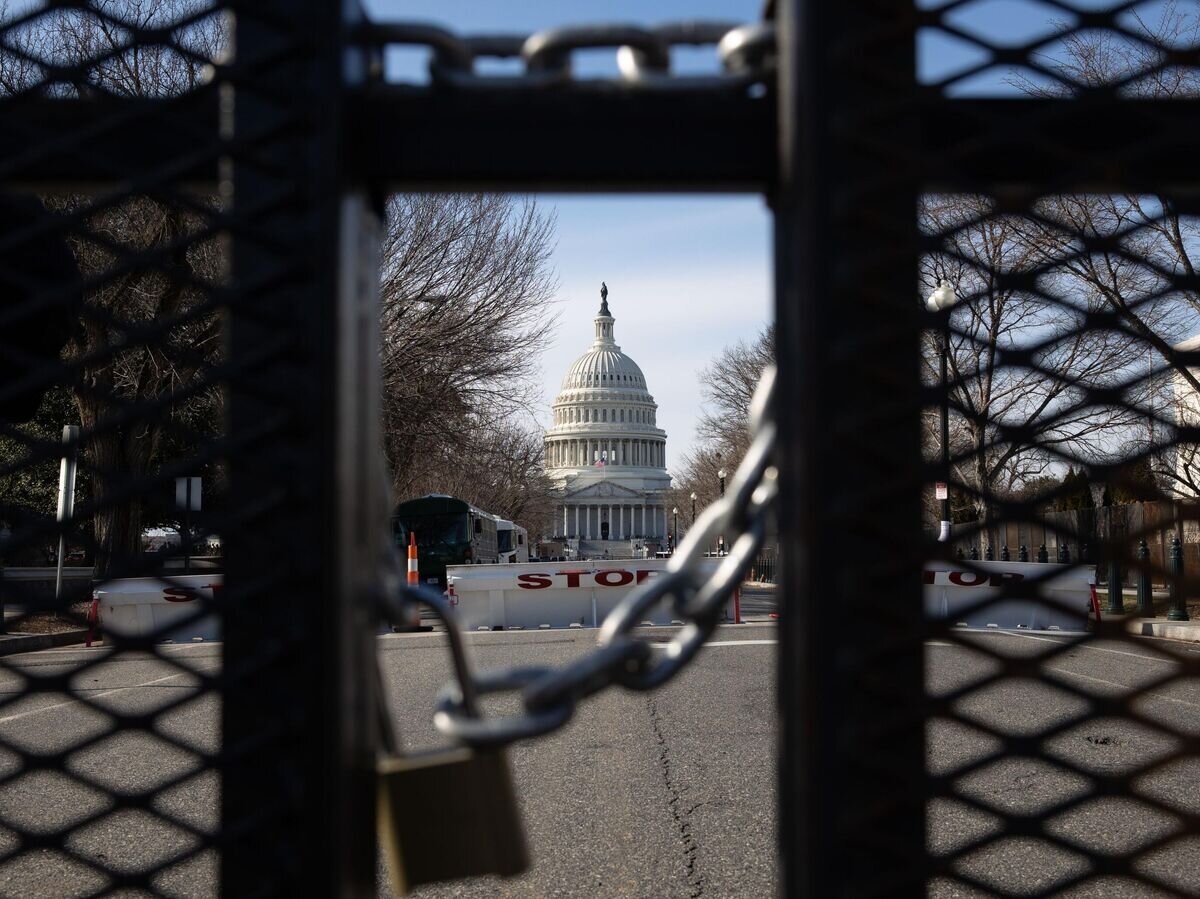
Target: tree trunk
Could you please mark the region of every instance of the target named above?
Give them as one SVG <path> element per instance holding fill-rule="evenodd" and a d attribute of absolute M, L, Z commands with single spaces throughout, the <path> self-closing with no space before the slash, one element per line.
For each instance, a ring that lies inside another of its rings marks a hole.
<path fill-rule="evenodd" d="M 91 519 L 96 546 L 94 578 L 104 579 L 127 574 L 137 567 L 141 555 L 142 506 L 140 497 L 134 496 L 115 502 L 110 498 L 131 479 L 139 477 L 147 471 L 144 461 L 148 447 L 131 447 L 123 428 L 90 437 L 85 444 L 86 458 L 93 471 L 92 498 L 97 510 Z M 92 397 L 76 396 L 85 433 L 94 429 L 100 410 Z M 152 443 L 151 436 L 141 438 Z"/>

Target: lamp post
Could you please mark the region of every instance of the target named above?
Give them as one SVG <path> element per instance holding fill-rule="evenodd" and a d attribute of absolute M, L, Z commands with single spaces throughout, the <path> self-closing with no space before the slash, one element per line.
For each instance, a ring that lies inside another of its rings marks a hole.
<path fill-rule="evenodd" d="M 673 527 L 671 549 L 672 555 L 679 539 L 678 522 L 678 508 L 674 506 L 672 510 L 673 516 Z"/>
<path fill-rule="evenodd" d="M 720 498 L 723 500 L 725 492 L 726 469 L 722 468 L 718 470 L 718 475 L 720 491 Z M 725 556 L 724 538 L 723 534 L 718 537 L 718 556 Z"/>
<path fill-rule="evenodd" d="M 943 321 L 937 345 L 940 358 L 940 378 L 942 399 L 941 412 L 941 448 L 943 476 L 946 482 L 946 492 L 941 501 L 941 516 L 939 542 L 949 542 L 951 534 L 949 487 L 950 464 L 949 445 L 949 404 L 947 362 L 950 334 L 949 315 Z M 958 300 L 949 281 L 941 280 L 936 289 L 926 298 L 926 308 L 933 313 L 949 310 Z"/>

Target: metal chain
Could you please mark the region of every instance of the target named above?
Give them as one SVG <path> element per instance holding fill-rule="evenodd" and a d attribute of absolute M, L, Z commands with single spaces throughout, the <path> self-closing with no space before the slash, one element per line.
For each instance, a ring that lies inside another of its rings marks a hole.
<path fill-rule="evenodd" d="M 404 22 L 367 22 L 354 35 L 361 44 L 378 48 L 400 45 L 431 49 L 430 74 L 432 85 L 461 88 L 540 87 L 573 82 L 572 59 L 577 50 L 611 48 L 616 50 L 619 78 L 602 83 L 634 88 L 696 88 L 743 87 L 764 80 L 774 66 L 775 34 L 773 21 L 742 25 L 728 22 L 690 21 L 670 23 L 650 28 L 631 25 L 603 24 L 548 29 L 528 36 L 506 35 L 461 36 L 431 24 Z M 671 48 L 679 46 L 704 46 L 715 45 L 722 72 L 710 75 L 684 75 L 671 72 Z M 485 75 L 476 71 L 477 59 L 520 59 L 524 69 L 519 75 Z"/>
<path fill-rule="evenodd" d="M 497 746 L 540 735 L 561 727 L 570 719 L 578 702 L 614 683 L 635 690 L 651 690 L 665 683 L 682 670 L 716 628 L 723 608 L 748 571 L 764 539 L 768 518 L 778 494 L 778 471 L 773 463 L 776 440 L 774 367 L 768 367 L 760 380 L 750 411 L 751 446 L 734 475 L 728 494 L 706 508 L 659 576 L 647 579 L 612 610 L 600 627 L 596 650 L 562 667 L 526 667 L 473 674 L 452 608 L 436 593 L 421 586 L 391 590 L 385 610 L 393 621 L 403 621 L 407 602 L 430 605 L 447 626 L 457 679 L 446 685 L 438 694 L 434 722 L 439 731 L 462 743 L 476 747 Z M 634 633 L 650 608 L 667 601 L 685 624 L 660 651 Z M 492 693 L 521 691 L 523 711 L 518 715 L 488 718 L 481 715 L 474 699 Z M 734 535 L 730 551 L 707 578 L 700 570 L 706 547 L 721 534 Z"/>

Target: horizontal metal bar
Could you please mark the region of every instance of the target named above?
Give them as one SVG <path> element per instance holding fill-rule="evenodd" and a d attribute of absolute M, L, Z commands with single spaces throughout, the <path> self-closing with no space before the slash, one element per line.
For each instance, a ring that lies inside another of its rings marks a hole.
<path fill-rule="evenodd" d="M 1083 98 L 1077 100 L 1005 99 L 953 100 L 928 98 L 920 102 L 921 158 L 917 163 L 926 190 L 979 190 L 990 193 L 1035 195 L 1059 192 L 1157 192 L 1184 200 L 1200 196 L 1195 160 L 1200 157 L 1200 100 L 1141 101 Z M 887 134 L 878 134 L 876 140 L 887 140 Z"/>
<path fill-rule="evenodd" d="M 172 99 L 67 99 L 23 98 L 0 103 L 0 188 L 49 190 L 110 189 L 117 184 L 138 190 L 138 181 L 211 189 L 218 181 L 219 158 L 224 150 L 219 137 L 219 100 L 215 90 L 205 90 Z"/>
<path fill-rule="evenodd" d="M 564 89 L 466 90 L 414 90 L 391 85 L 375 88 L 356 103 L 351 134 L 355 168 L 369 180 L 392 189 L 518 189 L 584 191 L 769 191 L 775 168 L 775 102 L 770 96 L 750 97 L 745 90 L 676 88 L 652 90 L 583 83 Z"/>
<path fill-rule="evenodd" d="M 772 97 L 750 97 L 744 90 L 703 88 L 635 89 L 582 81 L 564 88 L 448 90 L 377 86 L 351 100 L 343 133 L 352 168 L 385 189 L 628 191 L 772 191 L 777 169 L 775 103 Z M 1198 193 L 1194 169 L 1200 154 L 1200 101 L 1119 101 L 1008 99 L 956 100 L 929 98 L 916 105 L 922 139 L 906 155 L 928 189 L 1030 194 L 1069 190 L 1156 191 L 1185 199 Z M 218 99 L 212 91 L 167 101 L 27 99 L 0 104 L 0 188 L 77 189 L 130 182 L 132 176 L 209 189 L 218 180 Z M 878 142 L 881 156 L 892 135 L 860 121 L 830 123 L 830 127 L 856 129 L 863 143 Z M 894 109 L 878 108 L 881 121 L 904 117 Z"/>

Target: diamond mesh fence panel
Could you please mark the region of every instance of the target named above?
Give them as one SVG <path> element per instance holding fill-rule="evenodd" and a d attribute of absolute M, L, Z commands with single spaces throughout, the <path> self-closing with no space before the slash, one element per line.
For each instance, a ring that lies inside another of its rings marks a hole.
<path fill-rule="evenodd" d="M 1156 639 L 1165 635 L 1196 640 L 1185 623 L 1200 616 L 1200 495 L 1196 451 L 1200 435 L 1200 287 L 1195 274 L 1200 235 L 1194 187 L 1158 177 L 1159 164 L 1179 157 L 1178 132 L 1163 107 L 1198 99 L 1200 6 L 1193 3 L 980 2 L 918 4 L 918 80 L 931 109 L 947 109 L 959 129 L 926 171 L 954 171 L 978 139 L 1010 145 L 1016 158 L 1049 161 L 1016 188 L 997 164 L 996 179 L 950 177 L 951 189 L 924 189 L 918 213 L 921 240 L 920 295 L 928 319 L 921 359 L 926 398 L 922 434 L 928 475 L 924 516 L 931 559 L 925 572 L 928 828 L 931 895 L 1167 896 L 1200 895 L 1200 657 L 1189 643 Z M 1096 135 L 1095 152 L 1073 159 L 1060 138 L 1064 125 Z M 1115 136 L 1096 111 L 1128 105 L 1140 130 Z M 1086 173 L 1136 171 L 1129 184 L 1088 189 Z"/>
<path fill-rule="evenodd" d="M 239 539 L 261 511 L 229 504 L 229 457 L 279 424 L 264 418 L 259 433 L 231 432 L 225 423 L 228 394 L 272 348 L 264 345 L 259 359 L 231 357 L 226 326 L 237 295 L 230 285 L 230 200 L 217 179 L 218 161 L 230 151 L 218 132 L 216 113 L 233 27 L 221 4 L 194 0 L 113 0 L 61 3 L 0 2 L 0 336 L 0 596 L 5 611 L 0 663 L 0 895 L 74 896 L 107 894 L 202 895 L 215 893 L 220 835 L 222 662 L 223 545 Z M 74 462 L 73 510 L 59 505 L 59 476 Z M 95 646 L 29 656 L 9 653 L 88 639 Z M 197 479 L 192 503 L 177 503 L 179 479 Z"/>

